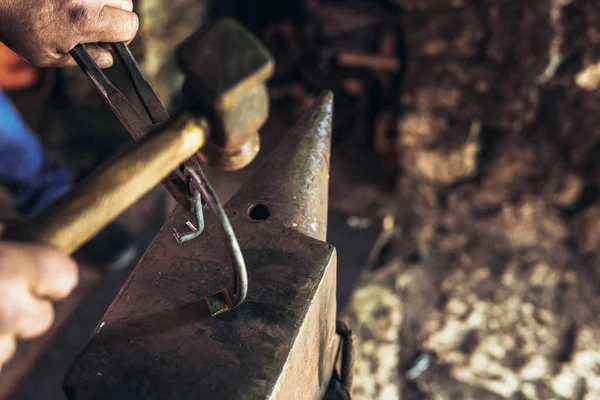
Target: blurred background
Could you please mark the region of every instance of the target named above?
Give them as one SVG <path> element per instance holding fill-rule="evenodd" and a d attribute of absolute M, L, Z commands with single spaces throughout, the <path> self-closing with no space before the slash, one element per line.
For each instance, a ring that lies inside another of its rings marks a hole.
<path fill-rule="evenodd" d="M 276 56 L 276 77 L 270 81 L 271 117 L 261 132 L 262 149 L 257 161 L 240 172 L 228 173 L 208 169 L 207 175 L 225 202 L 324 88 L 335 92 L 329 239 L 339 250 L 339 313 L 356 333 L 358 342 L 353 399 L 600 399 L 600 275 L 598 250 L 600 243 L 600 4 L 591 0 L 249 0 L 136 0 L 142 28 L 131 48 L 165 105 L 177 108 L 182 77 L 173 61 L 173 48 L 199 27 L 226 15 L 236 18 L 258 35 Z M 55 159 L 80 180 L 130 139 L 80 70 L 29 71 L 21 88 L 4 88 Z M 26 344 L 0 377 L 0 398 L 64 400 L 59 383 L 133 267 L 108 275 L 93 268 L 93 261 L 82 266 L 82 283 L 73 297 L 57 307 L 58 319 L 51 335 Z M 120 218 L 123 225 L 145 248 L 175 205 L 161 187 L 156 189 Z M 11 214 L 11 197 L 0 194 L 1 215 Z M 109 76 L 119 83 L 119 67 L 111 68 Z M 0 51 L 0 68 L 12 56 Z"/>

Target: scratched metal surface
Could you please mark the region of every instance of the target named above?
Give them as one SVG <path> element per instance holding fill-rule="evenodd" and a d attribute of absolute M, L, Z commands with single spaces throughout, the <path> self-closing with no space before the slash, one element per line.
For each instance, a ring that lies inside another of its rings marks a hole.
<path fill-rule="evenodd" d="M 248 268 L 251 287 L 247 301 L 238 310 L 216 318 L 209 317 L 203 297 L 228 284 L 231 271 L 223 255 L 226 251 L 216 225 L 209 222 L 205 234 L 197 240 L 173 253 L 174 241 L 170 231 L 186 217 L 179 209 L 163 228 L 142 261 L 144 268 L 135 271 L 100 323 L 96 334 L 66 379 L 67 392 L 75 399 L 178 399 L 257 398 L 251 394 L 266 393 L 274 384 L 286 360 L 282 355 L 291 350 L 290 338 L 296 335 L 311 300 L 310 292 L 315 290 L 324 274 L 334 251 L 331 246 L 288 229 L 272 226 L 268 223 L 252 224 L 240 216 L 232 221 L 239 233 Z"/>
<path fill-rule="evenodd" d="M 211 319 L 203 297 L 228 285 L 232 278 L 225 245 L 213 215 L 206 217 L 206 230 L 200 238 L 180 247 L 172 236 L 173 228 L 179 228 L 189 218 L 180 208 L 175 211 L 156 238 L 101 322 L 86 349 L 76 362 L 65 382 L 67 394 L 71 399 L 240 399 L 291 398 L 290 387 L 303 398 L 318 398 L 328 384 L 335 347 L 335 294 L 336 268 L 334 247 L 324 242 L 327 230 L 327 201 L 331 129 L 332 95 L 326 92 L 284 138 L 252 180 L 232 198 L 225 208 L 239 239 L 247 264 L 250 286 L 248 298 L 238 310 Z M 247 211 L 257 204 L 265 205 L 269 213 L 268 219 L 253 220 Z"/>

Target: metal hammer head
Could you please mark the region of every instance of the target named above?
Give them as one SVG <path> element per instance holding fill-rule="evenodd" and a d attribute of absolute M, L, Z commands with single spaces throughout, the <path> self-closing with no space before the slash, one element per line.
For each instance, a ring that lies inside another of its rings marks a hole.
<path fill-rule="evenodd" d="M 248 31 L 233 20 L 227 19 L 219 22 L 207 30 L 199 30 L 179 46 L 177 53 L 180 67 L 185 74 L 184 94 L 187 102 L 192 109 L 207 116 L 212 128 L 210 139 L 200 152 L 199 156 L 202 161 L 224 170 L 235 170 L 245 167 L 254 159 L 260 148 L 258 130 L 266 121 L 269 111 L 269 101 L 266 82 L 274 73 L 274 60 L 268 50 Z"/>

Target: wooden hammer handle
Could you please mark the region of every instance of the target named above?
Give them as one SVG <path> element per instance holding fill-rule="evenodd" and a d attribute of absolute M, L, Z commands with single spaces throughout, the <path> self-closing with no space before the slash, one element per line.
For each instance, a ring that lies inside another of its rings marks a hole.
<path fill-rule="evenodd" d="M 7 234 L 7 239 L 47 244 L 55 247 L 70 255 L 79 248 L 159 183 L 174 170 L 191 157 L 202 147 L 206 139 L 206 130 L 190 120 L 186 123 L 171 124 L 161 132 L 142 139 L 108 165 L 100 169 L 33 219 L 23 222 Z"/>

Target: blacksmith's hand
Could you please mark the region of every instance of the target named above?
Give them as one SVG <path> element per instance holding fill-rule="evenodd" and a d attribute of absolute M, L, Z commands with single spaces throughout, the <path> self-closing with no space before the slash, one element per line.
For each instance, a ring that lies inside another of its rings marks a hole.
<path fill-rule="evenodd" d="M 40 67 L 55 67 L 76 66 L 76 62 L 69 56 L 69 52 L 78 44 L 86 44 L 87 50 L 101 68 L 109 68 L 113 63 L 113 57 L 102 43 L 129 42 L 135 37 L 139 24 L 138 17 L 133 11 L 133 0 L 0 0 L 0 40 L 31 64 Z"/>
<path fill-rule="evenodd" d="M 0 369 L 13 356 L 16 349 L 17 339 L 28 339 L 36 337 L 46 332 L 52 325 L 54 318 L 54 310 L 51 301 L 64 299 L 74 288 L 78 280 L 78 271 L 76 263 L 70 258 L 58 251 L 45 246 L 4 242 L 0 244 Z"/>

